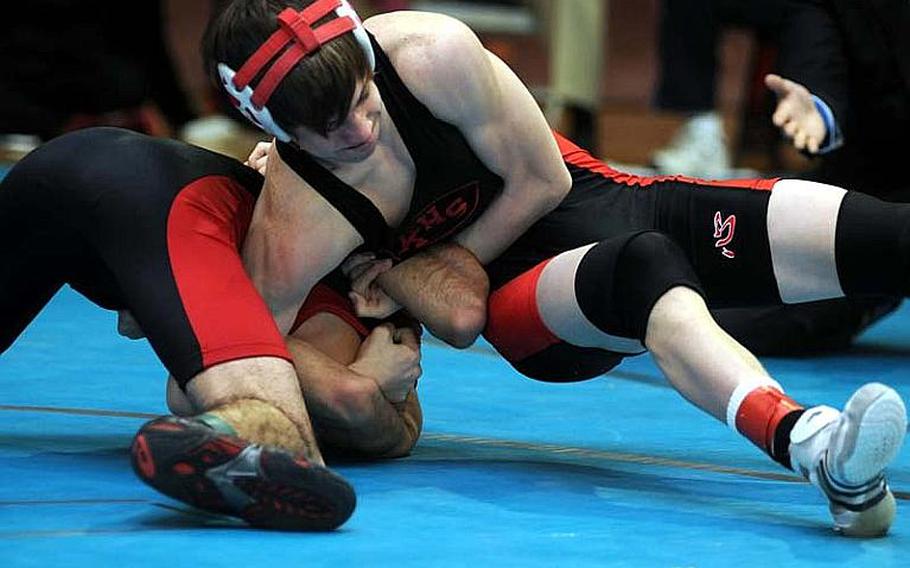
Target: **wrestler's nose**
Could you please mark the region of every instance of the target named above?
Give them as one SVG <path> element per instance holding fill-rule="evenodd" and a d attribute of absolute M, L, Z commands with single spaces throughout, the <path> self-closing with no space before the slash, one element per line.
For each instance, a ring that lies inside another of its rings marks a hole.
<path fill-rule="evenodd" d="M 351 125 L 350 137 L 356 141 L 361 141 L 370 137 L 373 129 L 375 118 L 371 116 L 365 111 L 355 111 Z"/>

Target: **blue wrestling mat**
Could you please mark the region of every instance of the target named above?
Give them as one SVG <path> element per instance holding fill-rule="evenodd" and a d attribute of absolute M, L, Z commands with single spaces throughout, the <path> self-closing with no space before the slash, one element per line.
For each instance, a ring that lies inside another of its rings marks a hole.
<path fill-rule="evenodd" d="M 127 451 L 133 433 L 147 417 L 164 413 L 164 371 L 146 344 L 117 337 L 115 315 L 101 311 L 67 288 L 60 293 L 0 362 L 0 567 L 30 566 L 355 566 L 472 566 L 838 566 L 861 567 L 907 566 L 910 547 L 910 455 L 905 447 L 889 474 L 901 509 L 890 537 L 866 541 L 846 540 L 831 533 L 825 502 L 815 489 L 780 468 L 727 428 L 688 405 L 664 383 L 649 356 L 630 359 L 606 377 L 575 385 L 544 384 L 523 379 L 483 344 L 462 353 L 432 343 L 426 346 L 420 391 L 426 416 L 425 434 L 411 458 L 385 462 L 335 464 L 358 491 L 359 505 L 353 517 L 340 531 L 324 534 L 291 534 L 254 530 L 189 509 L 152 491 L 131 474 Z M 840 406 L 854 389 L 871 379 L 889 383 L 910 400 L 910 305 L 870 330 L 851 352 L 816 358 L 762 361 L 797 400 Z"/>
<path fill-rule="evenodd" d="M 136 428 L 149 416 L 164 413 L 164 372 L 146 344 L 117 337 L 114 318 L 65 288 L 0 362 L 0 566 L 120 566 L 205 565 L 416 566 L 765 566 L 771 560 L 785 566 L 906 566 L 910 540 L 910 456 L 905 448 L 889 474 L 902 510 L 889 538 L 862 542 L 838 537 L 831 533 L 825 502 L 813 488 L 773 464 L 751 445 L 682 401 L 663 381 L 648 356 L 630 360 L 606 377 L 575 385 L 544 384 L 523 379 L 482 344 L 464 353 L 433 344 L 427 345 L 420 391 L 426 414 L 425 434 L 411 458 L 379 463 L 336 465 L 358 490 L 359 505 L 351 521 L 332 534 L 283 534 L 248 529 L 186 508 L 153 492 L 131 474 L 126 449 Z M 892 384 L 910 399 L 910 310 L 909 306 L 872 329 L 852 352 L 815 359 L 765 359 L 768 368 L 800 400 L 841 405 L 854 389 L 873 378 Z"/>

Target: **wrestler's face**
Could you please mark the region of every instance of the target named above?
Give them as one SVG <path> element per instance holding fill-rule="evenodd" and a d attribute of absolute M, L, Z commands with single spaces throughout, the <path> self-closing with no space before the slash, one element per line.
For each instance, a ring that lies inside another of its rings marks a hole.
<path fill-rule="evenodd" d="M 330 128 L 325 136 L 307 128 L 298 128 L 294 133 L 298 146 L 316 158 L 331 162 L 360 162 L 372 155 L 378 143 L 382 103 L 377 89 L 372 79 L 357 83 L 348 115 L 338 122 L 330 124 Z"/>

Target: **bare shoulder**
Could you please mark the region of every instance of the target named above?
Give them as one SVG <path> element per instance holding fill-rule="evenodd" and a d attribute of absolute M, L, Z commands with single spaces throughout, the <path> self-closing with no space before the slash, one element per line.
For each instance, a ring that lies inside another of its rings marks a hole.
<path fill-rule="evenodd" d="M 273 145 L 270 151 L 268 169 L 262 192 L 255 206 L 254 217 L 260 227 L 271 234 L 270 240 L 279 237 L 283 239 L 295 234 L 299 240 L 314 243 L 322 241 L 313 235 L 329 236 L 322 245 L 329 256 L 346 254 L 348 248 L 352 248 L 360 243 L 359 235 L 347 221 L 345 217 L 318 193 L 314 188 L 283 161 Z"/>
<path fill-rule="evenodd" d="M 365 25 L 376 37 L 404 82 L 416 97 L 440 117 L 457 116 L 465 106 L 471 108 L 493 87 L 491 83 L 490 62 L 486 51 L 475 33 L 461 21 L 446 15 L 427 12 L 410 11 L 385 14 L 368 19 Z"/>

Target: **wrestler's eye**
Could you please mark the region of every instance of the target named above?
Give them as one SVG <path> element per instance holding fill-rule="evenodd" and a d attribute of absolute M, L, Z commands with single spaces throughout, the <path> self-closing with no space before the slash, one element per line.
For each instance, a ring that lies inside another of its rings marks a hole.
<path fill-rule="evenodd" d="M 362 104 L 368 99 L 371 87 L 371 83 L 366 83 L 363 88 L 359 97 L 356 103 L 356 107 Z"/>
<path fill-rule="evenodd" d="M 353 105 L 352 109 L 360 106 L 365 103 L 369 96 L 372 83 L 369 82 L 364 84 L 364 86 L 358 98 Z M 327 134 L 338 129 L 343 125 L 347 118 L 345 116 L 345 120 L 335 119 L 330 120 L 326 125 Z"/>

